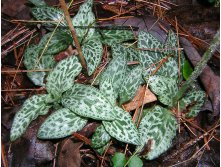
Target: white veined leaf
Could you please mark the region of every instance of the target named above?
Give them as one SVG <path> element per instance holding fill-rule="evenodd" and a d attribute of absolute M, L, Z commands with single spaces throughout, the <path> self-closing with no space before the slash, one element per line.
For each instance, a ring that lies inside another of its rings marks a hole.
<path fill-rule="evenodd" d="M 149 32 L 141 31 L 140 31 L 138 35 L 138 48 L 143 49 L 155 49 L 155 50 L 159 49 L 163 47 L 163 44 L 156 38 L 151 34 Z"/>
<path fill-rule="evenodd" d="M 111 78 L 107 78 L 103 80 L 102 81 L 99 86 L 100 91 L 101 91 L 113 106 L 117 105 L 116 104 L 116 100 L 118 96 L 118 93 L 114 90 L 113 86 L 113 82 Z"/>
<path fill-rule="evenodd" d="M 116 106 L 114 112 L 117 117 L 114 121 L 102 121 L 103 124 L 107 132 L 113 137 L 122 142 L 138 145 L 140 144 L 140 140 L 138 135 L 138 131 L 135 125 L 132 121 L 132 118 L 129 113 L 120 108 Z"/>
<path fill-rule="evenodd" d="M 60 21 L 59 20 L 63 19 L 60 23 L 61 26 L 65 26 L 67 25 L 65 20 L 64 17 L 63 11 L 57 8 L 51 7 L 35 7 L 34 9 L 33 7 L 31 11 L 33 16 L 39 21 L 46 21 L 42 23 L 43 25 L 47 26 L 51 26 L 58 25 L 56 24 Z M 53 22 L 48 22 L 50 21 L 55 21 Z"/>
<path fill-rule="evenodd" d="M 35 95 L 31 97 L 25 101 L 22 107 L 16 114 L 13 121 L 11 130 L 10 135 L 10 139 L 11 141 L 15 141 L 18 138 L 24 133 L 31 122 L 32 121 L 36 119 L 39 115 L 43 115 L 47 114 L 48 111 L 51 106 L 45 103 L 45 102 L 48 97 L 48 95 L 46 94 L 42 94 L 40 95 Z"/>
<path fill-rule="evenodd" d="M 110 141 L 111 137 L 108 132 L 107 132 L 102 124 L 98 127 L 97 128 L 93 135 L 91 141 L 93 149 L 94 148 L 100 148 L 106 145 Z"/>
<path fill-rule="evenodd" d="M 76 26 L 94 26 L 95 24 L 95 16 L 93 12 L 92 11 L 93 0 L 86 0 L 80 7 L 77 14 L 76 14 L 72 20 L 73 25 Z M 93 28 L 86 29 L 80 28 L 75 28 L 76 32 L 78 37 L 84 37 L 87 33 L 87 37 L 89 38 L 95 33 L 95 29 Z"/>
<path fill-rule="evenodd" d="M 37 7 L 47 6 L 47 5 L 44 0 L 27 0 L 36 6 Z"/>
<path fill-rule="evenodd" d="M 106 30 L 102 30 L 100 31 L 102 39 L 102 43 L 109 45 L 112 45 L 116 43 L 120 43 L 130 40 L 134 40 L 135 38 L 132 30 L 122 30 L 112 29 L 108 29 Z"/>
<path fill-rule="evenodd" d="M 56 64 L 56 60 L 55 62 L 53 55 L 43 54 L 40 60 L 39 62 L 39 60 L 41 52 L 41 48 L 36 45 L 31 45 L 25 50 L 24 55 L 24 63 L 25 67 L 29 70 L 40 70 L 49 69 L 53 68 Z M 44 86 L 44 78 L 47 73 L 47 72 L 42 71 L 38 72 L 36 71 L 34 72 L 28 72 L 27 75 L 34 84 L 40 86 Z"/>
<path fill-rule="evenodd" d="M 172 100 L 173 98 L 176 94 L 178 90 L 177 83 L 176 84 L 176 79 L 170 78 L 163 76 L 158 75 L 154 75 L 149 78 L 148 83 L 150 87 L 151 91 L 157 95 L 158 95 L 158 100 L 162 103 L 171 107 L 173 106 L 173 102 Z"/>
<path fill-rule="evenodd" d="M 48 92 L 56 97 L 60 97 L 62 93 L 66 91 L 71 88 L 74 83 L 74 79 L 81 71 L 82 67 L 78 60 L 79 59 L 75 56 L 71 56 L 59 62 L 55 68 L 49 74 L 47 78 L 47 80 L 46 87 Z"/>
<path fill-rule="evenodd" d="M 103 72 L 101 75 L 100 82 L 100 84 L 109 78 L 111 81 L 112 79 L 113 87 L 115 92 L 119 92 L 121 86 L 123 82 L 123 78 L 124 79 L 127 67 L 126 51 L 119 52 L 115 52 L 111 51 L 114 53 L 120 53 L 114 56 L 114 57 L 110 62 L 107 67 Z"/>
<path fill-rule="evenodd" d="M 180 105 L 182 106 L 182 109 L 184 109 L 188 107 L 189 105 L 190 110 L 187 114 L 186 116 L 189 117 L 193 117 L 197 116 L 200 111 L 200 110 L 204 103 L 205 99 L 206 96 L 204 91 L 192 91 L 188 92 L 180 101 Z"/>
<path fill-rule="evenodd" d="M 103 48 L 102 44 L 99 38 L 92 38 L 90 39 L 86 42 L 83 44 L 82 49 L 83 54 L 85 59 L 87 63 L 87 69 L 89 76 L 93 74 L 93 73 L 100 63 L 102 58 Z"/>
<path fill-rule="evenodd" d="M 68 46 L 72 44 L 72 40 L 73 40 L 70 33 L 65 31 L 61 31 L 54 33 L 52 37 L 49 42 L 48 44 L 48 41 L 49 39 L 52 34 L 53 33 L 49 33 L 45 35 L 44 35 L 39 44 L 39 47 L 43 48 L 41 49 L 43 50 L 47 45 L 46 51 L 45 49 L 44 54 L 51 54 L 53 55 L 59 53 L 64 50 L 68 48 Z"/>
<path fill-rule="evenodd" d="M 172 54 L 175 55 L 173 56 L 177 58 L 178 54 L 178 51 L 174 49 L 178 49 L 177 40 L 177 35 L 171 30 L 170 30 L 167 36 L 167 38 L 164 44 L 164 48 L 167 49 L 163 52 L 167 55 Z"/>
<path fill-rule="evenodd" d="M 110 103 L 106 98 L 99 90 L 94 87 L 76 83 L 72 88 L 72 89 L 64 93 L 63 97 L 62 98 L 62 105 L 66 108 L 68 108 L 75 113 L 84 117 L 90 118 L 98 120 L 114 120 L 115 116 L 113 112 L 114 109 Z"/>
<path fill-rule="evenodd" d="M 63 108 L 56 111 L 46 119 L 44 123 L 41 126 L 38 132 L 38 138 L 45 139 L 53 139 L 62 138 L 70 135 L 74 132 L 81 130 L 86 124 L 87 123 L 87 119 L 81 117 L 72 112 L 69 109 Z"/>
<path fill-rule="evenodd" d="M 117 56 L 122 54 L 122 52 L 125 52 L 127 59 L 127 61 L 137 61 L 138 59 L 138 51 L 133 48 L 122 46 L 124 45 L 117 44 L 113 44 L 112 46 L 111 44 L 112 56 L 113 58 Z"/>
<path fill-rule="evenodd" d="M 138 129 L 141 141 L 143 147 L 148 144 L 150 148 L 149 152 L 143 155 L 142 151 L 141 149 L 140 155 L 148 160 L 152 160 L 152 159 L 156 158 L 166 151 L 168 150 L 172 143 L 172 139 L 176 136 L 177 124 L 177 122 L 175 118 L 170 111 L 166 109 L 159 106 L 156 106 L 146 114 L 141 121 L 141 122 Z"/>
<path fill-rule="evenodd" d="M 122 86 L 119 93 L 120 99 L 120 104 L 122 104 L 128 101 L 133 98 L 136 94 L 136 92 L 138 88 L 143 81 L 142 76 L 142 68 L 140 65 L 138 66 L 133 69 L 128 73 L 127 74 L 122 84 Z"/>

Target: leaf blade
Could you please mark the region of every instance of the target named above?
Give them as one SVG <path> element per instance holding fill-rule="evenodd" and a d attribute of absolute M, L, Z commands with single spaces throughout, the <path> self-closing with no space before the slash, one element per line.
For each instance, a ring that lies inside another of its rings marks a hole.
<path fill-rule="evenodd" d="M 79 115 L 81 116 L 98 120 L 113 120 L 115 119 L 115 115 L 112 111 L 114 110 L 112 106 L 108 100 L 106 98 L 99 90 L 94 87 L 76 83 L 72 88 L 70 91 L 64 93 L 64 94 L 62 98 L 62 105 Z"/>
<path fill-rule="evenodd" d="M 96 130 L 92 137 L 91 141 L 93 149 L 94 148 L 100 148 L 106 145 L 110 141 L 111 137 L 107 132 L 102 124 L 96 129 Z"/>
<path fill-rule="evenodd" d="M 101 42 L 99 38 L 94 38 L 90 39 L 86 42 L 83 44 L 82 49 L 83 54 L 87 63 L 87 69 L 89 76 L 93 74 L 93 73 L 100 63 L 102 58 L 103 47 Z"/>
<path fill-rule="evenodd" d="M 149 143 L 150 143 L 150 151 L 142 156 L 148 160 L 151 160 L 158 157 L 161 154 L 166 151 L 171 146 L 172 140 L 176 135 L 176 131 L 178 126 L 176 120 L 169 110 L 166 109 L 159 106 L 156 106 L 144 116 L 138 128 L 142 146 L 144 146 Z"/>
<path fill-rule="evenodd" d="M 71 56 L 67 58 L 60 61 L 54 69 L 54 70 L 50 72 L 47 78 L 47 80 L 46 87 L 48 92 L 56 97 L 60 97 L 62 93 L 66 91 L 72 87 L 74 83 L 73 81 L 75 77 L 79 74 L 82 68 L 81 64 L 79 62 L 77 57 L 75 56 Z"/>
<path fill-rule="evenodd" d="M 22 135 L 28 127 L 32 120 L 34 120 L 40 115 L 45 115 L 48 111 L 50 107 L 50 105 L 47 105 L 45 102 L 48 97 L 48 95 L 47 94 L 43 94 L 41 95 L 35 95 L 25 101 L 22 107 L 16 114 L 13 121 L 12 127 L 10 133 L 10 140 L 13 141 L 14 141 Z"/>
<path fill-rule="evenodd" d="M 110 135 L 118 140 L 123 142 L 132 144 L 137 145 L 141 144 L 140 143 L 137 129 L 136 128 L 136 127 L 132 121 L 132 119 L 129 113 L 120 108 L 116 106 L 114 112 L 115 110 L 115 115 L 118 117 L 113 121 L 102 121 L 102 123 L 104 126 L 106 130 Z"/>
<path fill-rule="evenodd" d="M 45 139 L 53 139 L 62 138 L 71 135 L 72 133 L 82 129 L 86 124 L 88 120 L 79 116 L 78 116 L 69 110 L 69 109 L 64 108 L 56 111 L 46 119 L 44 123 L 41 126 L 38 132 L 38 138 Z"/>
<path fill-rule="evenodd" d="M 153 76 L 151 76 L 148 81 L 150 88 L 158 97 L 159 101 L 164 104 L 172 107 L 173 106 L 173 102 L 172 99 L 176 94 L 178 90 L 177 84 L 175 79 L 166 77 L 165 76 L 155 75 Z"/>

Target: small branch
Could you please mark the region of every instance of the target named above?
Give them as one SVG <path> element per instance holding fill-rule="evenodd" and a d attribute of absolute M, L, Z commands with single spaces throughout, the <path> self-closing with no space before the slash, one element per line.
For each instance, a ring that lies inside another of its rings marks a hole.
<path fill-rule="evenodd" d="M 62 10 L 63 9 L 66 20 L 68 24 L 69 29 L 70 29 L 74 42 L 76 46 L 76 48 L 78 52 L 80 61 L 83 68 L 86 69 L 86 64 L 81 48 L 77 37 L 76 32 L 72 23 L 68 9 L 64 0 L 59 0 Z"/>
<path fill-rule="evenodd" d="M 178 101 L 182 97 L 192 84 L 197 78 L 200 75 L 204 68 L 207 64 L 208 60 L 209 61 L 216 49 L 216 48 L 220 42 L 220 31 L 218 31 L 214 37 L 212 41 L 210 46 L 204 54 L 202 58 L 195 68 L 195 69 L 187 81 L 183 84 L 174 98 L 173 101 L 174 106 L 176 106 Z"/>

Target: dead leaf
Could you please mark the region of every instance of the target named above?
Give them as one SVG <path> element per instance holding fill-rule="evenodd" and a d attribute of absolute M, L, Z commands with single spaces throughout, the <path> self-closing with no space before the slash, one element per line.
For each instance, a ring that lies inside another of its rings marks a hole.
<path fill-rule="evenodd" d="M 61 150 L 59 154 L 57 164 L 58 162 L 58 167 L 80 167 L 81 163 L 80 148 L 83 144 L 83 142 L 79 142 L 75 143 L 70 139 L 66 139 L 68 140 L 64 140 L 61 144 Z"/>
<path fill-rule="evenodd" d="M 137 91 L 136 96 L 129 102 L 123 105 L 124 109 L 127 111 L 135 110 L 135 109 L 140 107 L 140 105 L 141 107 L 143 102 L 145 104 L 156 101 L 157 99 L 155 95 L 147 88 L 147 90 L 145 86 L 142 87 L 140 87 Z M 143 101 L 143 96 L 145 93 L 144 99 Z M 146 93 L 145 91 L 146 89 Z"/>

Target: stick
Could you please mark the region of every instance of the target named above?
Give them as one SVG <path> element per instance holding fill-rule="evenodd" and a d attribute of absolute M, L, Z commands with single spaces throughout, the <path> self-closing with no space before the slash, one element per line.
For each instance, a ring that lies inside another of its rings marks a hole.
<path fill-rule="evenodd" d="M 68 9 L 64 0 L 59 0 L 62 10 L 63 9 L 65 17 L 67 22 L 72 35 L 74 41 L 76 46 L 76 48 L 79 54 L 79 58 L 82 66 L 86 71 L 86 64 L 81 48 L 77 37 L 76 32 L 72 23 Z"/>

